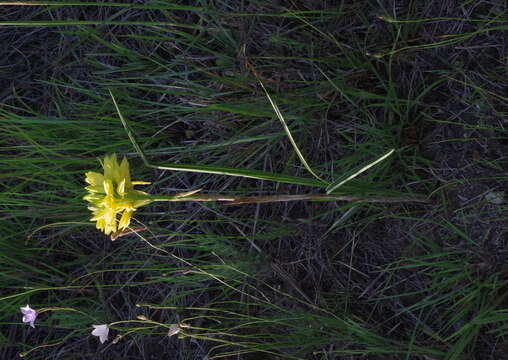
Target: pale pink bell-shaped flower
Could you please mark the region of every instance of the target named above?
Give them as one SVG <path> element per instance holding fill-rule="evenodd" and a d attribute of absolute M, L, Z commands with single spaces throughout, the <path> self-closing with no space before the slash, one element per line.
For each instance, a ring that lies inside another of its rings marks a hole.
<path fill-rule="evenodd" d="M 20 309 L 23 315 L 22 319 L 23 323 L 29 323 L 32 328 L 36 328 L 35 327 L 34 323 L 38 314 L 36 310 L 32 309 L 27 303 L 26 307 L 20 307 Z"/>
<path fill-rule="evenodd" d="M 108 328 L 107 324 L 103 324 L 105 325 L 91 325 L 95 328 L 94 329 L 91 334 L 95 336 L 99 337 L 100 342 L 103 343 L 108 339 L 109 328 Z"/>

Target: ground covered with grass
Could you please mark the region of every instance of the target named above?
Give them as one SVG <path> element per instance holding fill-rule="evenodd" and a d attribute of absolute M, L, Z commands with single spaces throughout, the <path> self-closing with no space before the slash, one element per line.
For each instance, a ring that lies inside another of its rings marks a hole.
<path fill-rule="evenodd" d="M 508 178 L 508 8 L 506 1 L 305 1 L 143 0 L 120 3 L 65 1 L 0 3 L 0 134 L 0 358 L 61 359 L 496 359 L 508 359 L 508 269 L 506 193 Z M 195 189 L 232 196 L 326 194 L 386 199 L 380 202 L 298 201 L 227 206 L 214 202 L 153 203 L 136 211 L 131 227 L 140 230 L 113 240 L 96 230 L 84 201 L 85 171 L 100 171 L 99 159 L 114 152 L 130 160 L 133 179 L 152 182 L 141 189 L 162 196 Z M 20 307 L 27 305 L 39 311 L 34 328 L 21 322 Z M 109 340 L 102 345 L 91 332 L 96 324 L 110 325 Z M 340 186 L 336 185 L 393 148 L 390 156 Z M 394 197 L 427 198 L 427 203 L 391 201 Z"/>

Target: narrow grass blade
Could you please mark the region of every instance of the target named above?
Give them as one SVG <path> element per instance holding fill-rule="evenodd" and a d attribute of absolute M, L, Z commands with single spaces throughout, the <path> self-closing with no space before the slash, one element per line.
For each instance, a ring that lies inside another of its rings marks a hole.
<path fill-rule="evenodd" d="M 322 183 L 329 185 L 329 183 L 320 177 L 314 172 L 305 159 L 294 139 L 280 110 L 269 94 L 265 87 L 258 77 L 258 80 L 268 99 L 273 108 L 277 115 L 291 143 L 301 162 L 307 170 L 310 173 L 318 180 Z"/>
<path fill-rule="evenodd" d="M 66 26 L 89 25 L 121 25 L 144 26 L 167 26 L 199 30 L 206 31 L 204 30 L 210 31 L 214 29 L 202 27 L 198 25 L 180 24 L 170 22 L 150 21 L 107 21 L 85 20 L 28 20 L 24 21 L 0 21 L 0 26 L 30 27 L 53 27 Z"/>
<path fill-rule="evenodd" d="M 329 186 L 326 189 L 327 195 L 331 193 L 336 189 L 344 184 L 377 164 L 385 159 L 393 153 L 396 149 L 391 149 L 391 150 L 376 160 L 366 165 L 362 165 L 360 168 L 356 168 L 349 172 L 348 172 L 341 177 Z"/>
<path fill-rule="evenodd" d="M 266 180 L 302 185 L 318 187 L 324 188 L 327 185 L 322 182 L 312 179 L 298 177 L 255 170 L 241 169 L 206 165 L 178 164 L 172 163 L 164 165 L 154 165 L 149 162 L 144 153 L 135 139 L 125 119 L 122 115 L 117 103 L 111 91 L 110 92 L 113 102 L 121 121 L 134 148 L 139 155 L 146 166 L 153 168 L 164 170 L 175 170 L 191 172 L 225 175 Z"/>
<path fill-rule="evenodd" d="M 156 4 L 152 5 L 148 4 L 138 4 L 114 2 L 98 2 L 90 1 L 92 2 L 74 1 L 19 1 L 15 2 L 9 1 L 0 2 L 0 6 L 55 6 L 59 7 L 66 6 L 77 6 L 100 7 L 116 7 L 133 9 L 144 10 L 175 10 L 198 11 L 203 11 L 208 9 L 200 7 L 171 4 Z"/>

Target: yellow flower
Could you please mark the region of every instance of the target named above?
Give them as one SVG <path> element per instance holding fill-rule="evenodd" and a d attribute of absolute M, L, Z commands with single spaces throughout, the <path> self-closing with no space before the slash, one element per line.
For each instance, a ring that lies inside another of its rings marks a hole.
<path fill-rule="evenodd" d="M 150 183 L 138 181 L 131 181 L 130 175 L 129 164 L 125 156 L 119 165 L 116 154 L 105 156 L 103 164 L 104 174 L 100 174 L 95 172 L 87 172 L 85 181 L 90 184 L 84 188 L 89 192 L 83 199 L 91 203 L 88 207 L 93 213 L 92 221 L 96 221 L 96 228 L 103 231 L 107 235 L 118 230 L 125 230 L 129 225 L 133 212 L 139 207 L 147 204 L 151 202 L 150 194 L 134 189 L 134 185 Z M 116 219 L 120 214 L 120 220 Z"/>

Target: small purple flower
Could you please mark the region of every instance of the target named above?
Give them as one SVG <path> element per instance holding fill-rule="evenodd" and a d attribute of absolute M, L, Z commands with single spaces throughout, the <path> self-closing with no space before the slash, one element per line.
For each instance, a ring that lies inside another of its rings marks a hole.
<path fill-rule="evenodd" d="M 94 329 L 91 334 L 98 337 L 102 345 L 108 338 L 109 328 L 107 324 L 102 324 L 104 325 L 92 325 Z"/>
<path fill-rule="evenodd" d="M 32 309 L 27 303 L 26 307 L 20 307 L 20 309 L 23 315 L 22 319 L 23 323 L 29 323 L 32 328 L 36 328 L 35 327 L 34 323 L 36 319 L 38 314 L 36 310 Z"/>

